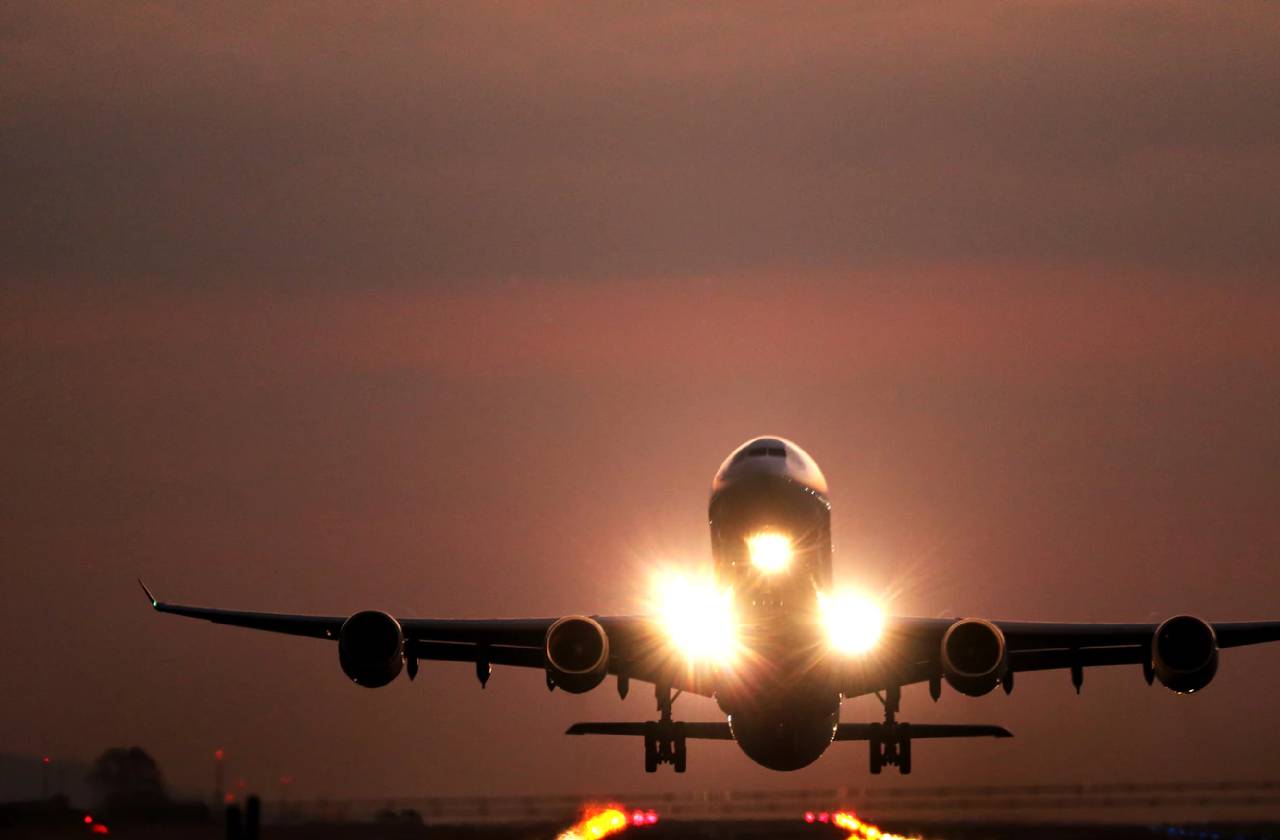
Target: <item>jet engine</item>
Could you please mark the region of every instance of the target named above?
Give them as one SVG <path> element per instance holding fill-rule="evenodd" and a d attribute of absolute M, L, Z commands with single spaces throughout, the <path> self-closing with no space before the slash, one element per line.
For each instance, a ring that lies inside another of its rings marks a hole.
<path fill-rule="evenodd" d="M 608 673 L 609 647 L 607 634 L 598 622 L 586 616 L 566 616 L 557 621 L 546 631 L 545 654 L 548 677 L 553 684 L 570 693 L 584 693 L 598 686 Z"/>
<path fill-rule="evenodd" d="M 339 657 L 342 670 L 356 684 L 370 688 L 385 686 L 398 676 L 404 665 L 404 638 L 401 626 L 395 618 L 385 612 L 369 610 L 355 613 L 342 624 L 339 637 Z"/>
<path fill-rule="evenodd" d="M 940 656 L 944 678 L 955 690 L 970 696 L 982 696 L 994 689 L 1004 677 L 1008 669 L 1008 651 L 1003 633 L 994 623 L 980 619 L 961 619 L 951 625 L 942 637 Z"/>
<path fill-rule="evenodd" d="M 1181 615 L 1166 619 L 1156 630 L 1151 644 L 1152 670 L 1163 686 L 1177 693 L 1192 693 L 1206 687 L 1216 674 L 1218 659 L 1218 649 L 1215 632 L 1207 622 L 1189 615 Z"/>

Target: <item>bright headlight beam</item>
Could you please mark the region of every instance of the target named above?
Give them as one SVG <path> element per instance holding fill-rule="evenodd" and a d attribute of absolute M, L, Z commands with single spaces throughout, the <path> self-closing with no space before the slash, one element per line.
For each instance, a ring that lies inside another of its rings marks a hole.
<path fill-rule="evenodd" d="M 701 662 L 726 665 L 732 664 L 738 656 L 738 638 L 731 589 L 718 589 L 712 579 L 691 578 L 680 574 L 671 574 L 660 577 L 656 586 L 656 605 L 662 626 L 672 646 L 690 663 Z"/>
<path fill-rule="evenodd" d="M 822 620 L 830 647 L 838 653 L 848 655 L 862 655 L 873 649 L 879 641 L 883 631 L 884 617 L 882 610 L 873 600 L 852 592 L 829 595 L 819 594 L 819 604 Z"/>
<path fill-rule="evenodd" d="M 747 537 L 746 541 L 750 560 L 755 567 L 766 573 L 771 574 L 785 570 L 789 564 L 792 557 L 792 541 L 784 534 L 766 531 Z"/>

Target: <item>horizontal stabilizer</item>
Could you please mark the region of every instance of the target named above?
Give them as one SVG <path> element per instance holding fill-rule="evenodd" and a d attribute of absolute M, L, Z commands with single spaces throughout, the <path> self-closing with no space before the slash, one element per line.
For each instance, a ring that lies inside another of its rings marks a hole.
<path fill-rule="evenodd" d="M 583 722 L 574 724 L 565 731 L 566 735 L 595 735 L 636 736 L 657 735 L 659 726 L 658 722 Z M 677 721 L 670 724 L 674 735 L 688 739 L 711 740 L 733 740 L 728 722 L 685 722 Z"/>
<path fill-rule="evenodd" d="M 1013 737 L 1012 733 L 1002 727 L 990 725 L 948 724 L 911 724 L 901 723 L 896 726 L 899 737 L 909 737 L 913 740 L 920 739 L 985 737 L 1006 738 Z M 874 727 L 881 727 L 881 724 L 840 723 L 834 741 L 869 741 Z"/>

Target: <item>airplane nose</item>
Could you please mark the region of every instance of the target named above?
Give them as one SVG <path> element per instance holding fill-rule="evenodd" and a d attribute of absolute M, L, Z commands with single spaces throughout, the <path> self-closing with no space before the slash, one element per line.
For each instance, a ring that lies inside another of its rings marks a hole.
<path fill-rule="evenodd" d="M 730 465 L 718 476 L 717 485 L 726 489 L 732 486 L 750 485 L 762 488 L 788 483 L 795 478 L 785 459 L 772 457 L 751 457 Z"/>
<path fill-rule="evenodd" d="M 722 464 L 713 482 L 713 492 L 737 483 L 775 478 L 803 484 L 820 493 L 826 494 L 825 480 L 810 456 L 793 443 L 777 437 L 763 437 L 750 440 L 734 451 Z"/>

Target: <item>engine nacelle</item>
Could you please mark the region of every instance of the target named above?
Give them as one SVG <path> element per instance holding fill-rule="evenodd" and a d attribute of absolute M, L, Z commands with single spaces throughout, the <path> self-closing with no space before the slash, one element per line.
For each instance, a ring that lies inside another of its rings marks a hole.
<path fill-rule="evenodd" d="M 942 638 L 940 656 L 944 678 L 956 691 L 971 696 L 982 696 L 994 689 L 1005 676 L 1008 669 L 1007 647 L 1003 633 L 994 623 L 980 619 L 962 619 L 951 625 Z"/>
<path fill-rule="evenodd" d="M 398 676 L 404 666 L 404 638 L 402 628 L 397 620 L 385 612 L 370 610 L 355 613 L 343 623 L 339 637 L 339 659 L 343 672 L 356 684 L 370 688 L 384 687 Z"/>
<path fill-rule="evenodd" d="M 1211 625 L 1201 619 L 1187 615 L 1180 615 L 1168 619 L 1159 625 L 1153 637 L 1151 653 L 1152 669 L 1157 679 L 1167 688 L 1178 693 L 1193 693 L 1207 686 L 1216 674 L 1218 655 L 1216 635 Z"/>
<path fill-rule="evenodd" d="M 584 693 L 598 686 L 608 673 L 609 647 L 607 634 L 601 625 L 593 619 L 585 616 L 567 616 L 556 621 L 547 631 L 544 651 L 548 676 L 554 685 L 570 693 Z"/>

